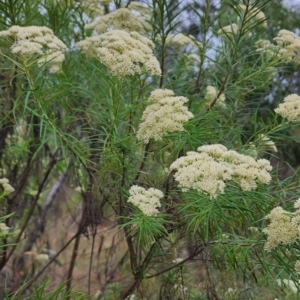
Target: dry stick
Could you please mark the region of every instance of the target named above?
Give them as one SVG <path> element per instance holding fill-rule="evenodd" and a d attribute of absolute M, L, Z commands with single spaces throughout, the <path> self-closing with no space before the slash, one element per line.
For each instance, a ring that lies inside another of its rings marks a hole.
<path fill-rule="evenodd" d="M 2 111 L 0 116 L 3 121 L 2 122 L 0 130 L 0 159 L 1 159 L 4 153 L 7 143 L 7 136 L 13 132 L 14 118 L 13 108 L 14 106 L 14 99 L 16 99 L 17 81 L 17 67 L 15 64 L 14 74 L 12 80 L 11 79 L 12 90 L 8 95 L 9 107 L 8 112 L 6 117 L 5 114 L 4 110 Z M 0 78 L 1 80 L 6 79 L 4 73 L 4 75 L 0 74 Z"/>
<path fill-rule="evenodd" d="M 125 226 L 124 228 L 125 234 L 130 256 L 131 267 L 133 275 L 136 277 L 137 267 L 137 255 L 134 249 L 133 243 L 129 231 Z M 147 143 L 147 144 L 144 151 L 144 156 L 138 172 L 134 180 L 134 183 L 138 181 L 139 177 L 143 170 L 146 162 L 147 157 L 149 153 L 149 149 L 151 145 L 151 141 Z M 120 299 L 123 299 L 130 295 L 134 289 L 139 283 L 142 280 L 139 278 L 135 278 L 134 280 L 127 289 L 123 290 L 120 295 Z M 164 79 L 164 75 L 165 53 L 165 39 L 163 39 L 162 42 L 162 47 L 161 68 L 162 72 L 160 80 L 159 88 L 162 88 Z M 150 250 L 148 254 L 151 252 Z"/>
<path fill-rule="evenodd" d="M 129 252 L 130 256 L 131 270 L 134 275 L 137 267 L 137 255 L 134 249 L 134 248 L 131 235 L 130 234 L 129 229 L 126 227 L 124 227 L 125 236 Z"/>
<path fill-rule="evenodd" d="M 100 283 L 100 270 L 99 272 L 100 264 L 100 255 L 102 251 L 102 248 L 104 243 L 104 239 L 105 239 L 103 235 L 101 235 L 101 237 L 97 253 L 97 278 Z"/>
<path fill-rule="evenodd" d="M 85 209 L 83 209 L 82 212 L 81 218 L 76 235 L 75 243 L 73 249 L 72 255 L 70 263 L 70 266 L 68 271 L 66 289 L 66 300 L 69 300 L 70 298 L 69 293 L 71 290 L 71 284 L 73 271 L 75 264 L 78 252 L 79 245 L 81 234 L 85 224 Z"/>
<path fill-rule="evenodd" d="M 149 141 L 145 147 L 144 154 L 144 156 L 138 172 L 134 180 L 134 184 L 135 183 L 138 181 L 139 177 L 139 176 L 143 170 L 146 162 L 147 157 L 149 153 L 149 149 L 151 144 L 151 141 Z"/>
<path fill-rule="evenodd" d="M 127 244 L 130 255 L 130 260 L 132 273 L 135 274 L 137 266 L 137 255 L 134 249 L 133 242 L 130 233 L 129 229 L 126 227 L 124 227 L 124 231 Z M 144 168 L 148 154 L 149 154 L 149 150 L 151 143 L 151 141 L 147 143 L 146 147 L 145 145 L 144 155 L 139 170 L 136 175 L 134 179 L 134 183 L 136 183 L 139 179 L 139 177 Z"/>
<path fill-rule="evenodd" d="M 112 250 L 115 246 L 115 240 L 116 236 L 114 235 L 112 238 L 111 245 L 110 245 L 107 257 L 105 264 L 104 272 L 105 276 L 105 281 L 107 281 L 109 266 L 109 260 L 110 256 L 114 255 L 112 254 L 113 250 Z"/>
<path fill-rule="evenodd" d="M 27 160 L 26 166 L 23 172 L 19 181 L 19 183 L 12 197 L 7 197 L 8 204 L 7 207 L 6 215 L 10 215 L 9 216 L 5 221 L 6 224 L 9 228 L 9 224 L 11 217 L 12 213 L 12 209 L 11 209 L 14 202 L 17 197 L 21 192 L 23 189 L 28 178 L 28 175 L 30 171 L 33 158 L 33 154 L 35 151 L 35 147 L 31 143 L 30 149 L 30 153 L 31 155 Z M 7 260 L 6 256 L 7 252 L 6 239 L 4 242 L 5 247 L 4 245 L 2 252 L 3 252 L 2 258 L 0 264 L 0 270 L 2 270 L 6 264 L 9 258 Z M 22 231 L 17 238 L 17 243 L 21 237 Z M 14 248 L 18 245 L 16 245 L 12 247 Z"/>
<path fill-rule="evenodd" d="M 32 286 L 32 285 L 42 274 L 48 267 L 52 262 L 56 260 L 56 259 L 69 245 L 77 236 L 81 234 L 81 231 L 78 230 L 76 234 L 72 237 L 70 239 L 49 261 L 30 281 L 22 287 L 21 288 L 19 294 L 20 292 L 20 296 L 28 289 Z"/>
<path fill-rule="evenodd" d="M 47 212 L 50 208 L 52 204 L 54 199 L 61 187 L 68 173 L 68 168 L 66 168 L 64 172 L 60 174 L 56 182 L 51 189 L 46 198 L 45 205 L 41 208 L 41 212 L 38 217 L 36 221 L 36 225 L 35 227 L 29 235 L 28 241 L 25 247 L 23 252 L 30 251 L 30 250 L 32 246 L 43 231 L 46 226 L 47 219 L 46 216 Z M 69 168 L 70 164 L 68 164 Z"/>
<path fill-rule="evenodd" d="M 9 203 L 6 214 L 10 215 L 6 220 L 6 225 L 9 226 L 9 223 L 12 211 L 11 208 L 15 200 L 21 192 L 23 189 L 28 179 L 28 175 L 31 169 L 31 165 L 33 161 L 34 155 L 37 149 L 36 144 L 38 143 L 39 139 L 39 130 L 34 125 L 33 131 L 33 135 L 34 139 L 33 140 L 30 144 L 29 151 L 30 155 L 27 160 L 27 163 L 25 169 L 22 174 L 20 181 L 19 179 L 19 184 L 16 190 L 11 198 L 8 198 Z M 0 271 L 4 268 L 16 247 L 17 247 L 17 244 L 12 247 L 12 249 L 7 258 L 6 259 L 7 251 L 7 246 L 4 246 L 2 259 L 0 263 Z M 27 219 L 27 223 L 23 225 L 19 234 L 16 240 L 16 244 L 19 241 L 31 216 L 33 212 L 34 208 L 30 210 L 30 212 Z M 33 120 L 35 125 L 39 125 L 39 119 L 35 116 Z M 34 207 L 35 206 L 37 202 L 37 199 L 35 199 L 34 203 Z M 38 197 L 40 191 L 39 191 L 36 197 Z M 46 173 L 47 177 L 50 175 Z M 43 181 L 42 186 L 44 183 Z"/>
<path fill-rule="evenodd" d="M 199 254 L 204 250 L 204 246 L 199 249 L 195 248 L 192 254 L 191 254 L 186 258 L 180 262 L 174 265 L 159 272 L 152 275 L 151 275 L 144 277 L 148 279 L 156 277 L 165 273 L 166 272 L 167 272 L 182 265 L 189 260 L 190 260 L 194 257 Z"/>
<path fill-rule="evenodd" d="M 93 259 L 94 249 L 95 243 L 95 239 L 97 231 L 97 227 L 95 226 L 91 229 L 93 230 L 92 239 L 92 247 L 91 252 L 89 265 L 88 278 L 88 294 L 90 297 L 91 280 L 92 263 Z"/>
<path fill-rule="evenodd" d="M 164 75 L 165 59 L 165 38 L 163 38 L 162 41 L 162 51 L 161 56 L 162 54 L 160 66 L 161 66 L 161 74 L 159 88 L 161 89 L 163 85 L 164 81 Z"/>
<path fill-rule="evenodd" d="M 9 260 L 10 258 L 13 254 L 23 233 L 29 222 L 29 221 L 33 214 L 38 201 L 39 197 L 48 178 L 51 172 L 57 161 L 54 158 L 50 163 L 47 171 L 44 176 L 43 180 L 40 186 L 39 187 L 38 192 L 32 204 L 27 217 L 18 235 L 15 243 L 6 258 L 6 251 L 4 251 L 3 256 L 0 267 L 0 270 L 4 267 Z"/>
<path fill-rule="evenodd" d="M 131 283 L 126 289 L 122 290 L 118 299 L 121 300 L 126 298 L 132 294 L 133 290 L 139 285 L 142 280 L 142 275 L 144 271 L 147 267 L 151 260 L 153 250 L 154 250 L 157 244 L 157 241 L 155 241 L 151 246 L 150 250 L 149 251 L 143 261 L 141 265 L 133 272 L 134 278 L 134 279 Z"/>

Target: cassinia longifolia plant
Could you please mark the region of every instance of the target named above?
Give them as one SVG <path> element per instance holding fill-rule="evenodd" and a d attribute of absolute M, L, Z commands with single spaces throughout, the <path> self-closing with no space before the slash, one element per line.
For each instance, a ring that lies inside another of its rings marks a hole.
<path fill-rule="evenodd" d="M 299 148 L 300 104 L 299 85 L 300 39 L 295 29 L 280 19 L 294 14 L 281 6 L 280 1 L 256 0 L 201 1 L 159 0 L 140 1 L 76 0 L 3 0 L 0 4 L 0 267 L 0 299 L 7 299 L 125 299 L 298 299 L 300 288 L 300 195 L 297 153 Z"/>

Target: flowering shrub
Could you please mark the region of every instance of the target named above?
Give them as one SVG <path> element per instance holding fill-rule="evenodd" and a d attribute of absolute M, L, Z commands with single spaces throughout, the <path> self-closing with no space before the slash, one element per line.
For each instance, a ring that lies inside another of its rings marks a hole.
<path fill-rule="evenodd" d="M 298 293 L 300 265 L 299 240 L 299 179 L 300 151 L 299 143 L 300 107 L 298 86 L 299 40 L 296 27 L 275 18 L 279 10 L 286 20 L 290 15 L 277 2 L 267 1 L 206 1 L 206 5 L 193 1 L 96 1 L 76 0 L 13 1 L 0 1 L 0 184 L 0 277 L 0 299 L 9 296 L 18 299 L 71 299 L 71 286 L 85 291 L 77 298 L 114 299 L 261 299 L 287 298 L 290 292 Z"/>

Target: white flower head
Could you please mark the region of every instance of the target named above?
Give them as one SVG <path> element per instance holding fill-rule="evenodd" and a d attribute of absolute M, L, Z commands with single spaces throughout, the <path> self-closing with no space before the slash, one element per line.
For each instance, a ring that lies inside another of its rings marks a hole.
<path fill-rule="evenodd" d="M 4 223 L 0 223 L 0 236 L 3 235 L 7 235 L 9 232 L 10 228 Z"/>
<path fill-rule="evenodd" d="M 159 200 L 163 198 L 164 194 L 160 190 L 152 188 L 149 188 L 148 190 L 138 186 L 135 185 L 131 187 L 129 191 L 130 195 L 127 202 L 131 203 L 139 208 L 143 213 L 144 214 L 148 216 L 154 216 L 158 214 L 159 212 L 158 208 L 162 206 Z"/>
<path fill-rule="evenodd" d="M 270 251 L 276 247 L 280 244 L 284 244 L 287 245 L 292 243 L 298 238 L 299 234 L 298 226 L 297 222 L 293 222 L 293 218 L 295 214 L 287 212 L 281 207 L 275 207 L 270 213 L 270 214 L 265 217 L 270 220 L 270 224 L 262 230 L 267 236 L 267 241 L 265 244 L 265 250 Z"/>
<path fill-rule="evenodd" d="M 280 30 L 277 36 L 273 40 L 277 43 L 279 50 L 278 55 L 281 56 L 281 59 L 286 62 L 294 62 L 299 63 L 300 61 L 300 37 L 296 36 L 293 32 L 286 30 Z"/>
<path fill-rule="evenodd" d="M 91 29 L 95 30 L 99 34 L 105 33 L 110 30 L 121 30 L 129 32 L 133 31 L 142 34 L 149 32 L 152 28 L 148 22 L 141 16 L 134 15 L 128 8 L 120 8 L 120 9 L 100 17 L 100 19 L 94 22 L 90 23 L 85 26 L 85 29 Z"/>
<path fill-rule="evenodd" d="M 232 23 L 232 24 L 225 26 L 218 30 L 218 34 L 222 34 L 226 36 L 234 35 L 238 33 L 239 29 L 238 25 L 236 23 Z"/>
<path fill-rule="evenodd" d="M 265 28 L 267 28 L 267 24 L 265 15 L 261 10 L 256 7 L 249 5 L 248 6 L 240 4 L 239 7 L 243 12 L 245 14 L 247 13 L 246 17 L 248 21 L 260 22 L 260 25 Z"/>
<path fill-rule="evenodd" d="M 265 54 L 266 58 L 271 59 L 280 57 L 279 52 L 279 48 L 278 46 L 273 44 L 268 40 L 257 40 L 259 41 L 255 42 L 255 47 L 258 49 L 255 51 L 262 53 L 260 54 Z"/>
<path fill-rule="evenodd" d="M 295 201 L 294 206 L 294 208 L 298 210 L 300 209 L 300 198 L 299 198 Z"/>
<path fill-rule="evenodd" d="M 136 295 L 134 294 L 132 294 L 125 299 L 127 300 L 137 300 L 138 299 Z"/>
<path fill-rule="evenodd" d="M 85 54 L 89 57 L 97 58 L 111 71 L 113 75 L 120 77 L 129 76 L 146 73 L 152 75 L 161 75 L 161 71 L 159 63 L 153 55 L 154 44 L 152 41 L 136 32 L 128 32 L 120 30 L 112 30 L 114 31 L 107 32 L 98 36 L 90 37 L 78 43 L 78 45 Z"/>
<path fill-rule="evenodd" d="M 49 255 L 47 254 L 38 254 L 35 258 L 38 262 L 42 264 L 46 264 L 47 263 L 49 259 Z"/>
<path fill-rule="evenodd" d="M 196 152 L 191 151 L 186 153 L 187 155 L 181 157 L 171 164 L 170 171 L 176 170 L 174 176 L 180 187 L 185 191 L 189 189 L 194 189 L 202 193 L 208 194 L 212 199 L 225 192 L 226 183 L 230 181 L 234 181 L 240 186 L 243 191 L 248 191 L 256 189 L 258 183 L 268 184 L 271 180 L 270 172 L 272 168 L 270 164 L 267 160 L 263 159 L 256 160 L 249 156 L 237 153 L 236 151 L 228 150 L 225 146 L 218 144 L 208 145 L 199 147 Z"/>
<path fill-rule="evenodd" d="M 172 261 L 172 262 L 176 264 L 180 263 L 184 260 L 181 258 L 177 258 Z"/>
<path fill-rule="evenodd" d="M 280 115 L 284 118 L 291 122 L 299 122 L 300 120 L 300 96 L 296 94 L 292 94 L 286 97 L 285 96 L 283 103 L 279 104 L 278 108 L 275 109 L 275 112 Z"/>
<path fill-rule="evenodd" d="M 213 86 L 210 86 L 210 85 L 206 87 L 206 93 L 205 98 L 209 105 L 212 101 L 214 101 L 218 95 L 219 91 Z M 218 98 L 215 104 L 215 106 L 223 109 L 226 108 L 225 97 L 224 93 L 221 93 Z"/>
<path fill-rule="evenodd" d="M 46 27 L 33 26 L 23 27 L 17 26 L 13 26 L 5 31 L 0 31 L 0 37 L 7 39 L 8 41 L 12 43 L 11 50 L 12 52 L 20 57 L 20 59 L 25 61 L 31 58 L 37 58 L 37 63 L 40 68 L 46 64 L 50 72 L 54 73 L 60 71 L 62 63 L 64 59 L 64 53 L 67 48 L 65 44 L 59 39 L 54 35 L 52 30 Z"/>
<path fill-rule="evenodd" d="M 300 260 L 297 260 L 295 264 L 295 267 L 294 268 L 297 273 L 300 273 Z"/>
<path fill-rule="evenodd" d="M 175 48 L 179 48 L 177 49 L 182 50 L 182 48 L 188 45 L 190 45 L 194 46 L 199 49 L 200 48 L 202 48 L 202 44 L 196 40 L 194 36 L 190 35 L 185 35 L 181 33 L 180 33 L 173 35 L 174 34 L 169 34 L 166 39 L 166 45 Z"/>
<path fill-rule="evenodd" d="M 75 188 L 74 191 L 75 191 L 82 194 L 83 193 L 85 192 L 85 189 L 82 187 L 79 186 Z"/>
<path fill-rule="evenodd" d="M 7 178 L 4 178 L 0 179 L 0 184 L 2 187 L 4 193 L 4 197 L 5 196 L 15 191 L 15 189 L 9 184 L 9 180 Z"/>
<path fill-rule="evenodd" d="M 188 295 L 188 288 L 182 284 L 175 284 L 174 287 L 176 294 L 176 299 L 187 299 Z"/>
<path fill-rule="evenodd" d="M 152 137 L 154 140 L 158 140 L 162 139 L 162 136 L 168 133 L 179 131 L 184 131 L 183 124 L 193 117 L 193 115 L 184 105 L 188 100 L 187 98 L 180 96 L 174 96 L 174 92 L 172 90 L 164 89 L 155 89 L 151 94 L 148 100 L 151 104 L 147 107 L 143 113 L 142 119 L 142 123 L 139 125 L 139 129 L 137 133 L 137 138 L 144 141 L 146 144 Z"/>
<path fill-rule="evenodd" d="M 100 300 L 100 297 L 102 294 L 101 290 L 97 290 L 94 296 L 94 299 L 98 300 L 99 298 Z"/>

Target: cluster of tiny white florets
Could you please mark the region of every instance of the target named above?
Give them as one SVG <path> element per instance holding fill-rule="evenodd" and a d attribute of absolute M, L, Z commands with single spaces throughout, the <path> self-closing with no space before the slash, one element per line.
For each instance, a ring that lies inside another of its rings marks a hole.
<path fill-rule="evenodd" d="M 89 57 L 93 57 L 97 58 L 116 76 L 121 77 L 145 73 L 152 75 L 161 75 L 161 71 L 159 63 L 153 54 L 153 50 L 155 46 L 152 41 L 136 32 L 129 32 L 118 30 L 112 30 L 114 31 L 107 32 L 98 36 L 90 37 L 78 43 L 78 45 L 85 54 Z"/>
<path fill-rule="evenodd" d="M 240 31 L 239 25 L 235 24 L 237 23 L 232 23 L 232 24 L 225 26 L 218 30 L 218 34 L 220 34 L 227 38 L 231 39 L 234 35 L 237 35 Z M 248 31 L 247 30 L 246 37 L 249 38 L 252 36 L 252 33 Z"/>
<path fill-rule="evenodd" d="M 46 264 L 49 260 L 49 255 L 47 254 L 38 254 L 37 256 L 36 254 L 35 260 L 42 264 Z"/>
<path fill-rule="evenodd" d="M 297 260 L 295 264 L 294 268 L 297 273 L 300 273 L 300 260 Z"/>
<path fill-rule="evenodd" d="M 238 5 L 239 9 L 244 15 L 244 21 L 249 24 L 249 22 L 260 22 L 260 25 L 266 28 L 267 26 L 266 18 L 264 13 L 256 7 L 249 5 L 248 6 L 244 5 Z M 218 30 L 218 34 L 222 34 L 227 37 L 230 38 L 234 35 L 238 34 L 239 33 L 239 29 L 240 22 L 238 22 L 239 24 L 233 23 L 229 25 L 225 26 Z M 248 37 L 248 38 L 252 36 L 252 33 L 248 31 L 245 36 Z"/>
<path fill-rule="evenodd" d="M 300 37 L 296 36 L 293 32 L 286 30 L 280 30 L 278 34 L 274 39 L 279 47 L 279 54 L 284 61 L 289 62 L 293 61 L 297 63 L 300 63 Z"/>
<path fill-rule="evenodd" d="M 189 45 L 195 46 L 199 49 L 201 46 L 202 48 L 202 43 L 198 42 L 193 35 L 185 35 L 181 33 L 179 33 L 174 35 L 173 34 L 169 34 L 167 37 L 165 42 L 167 46 L 168 46 L 176 48 L 181 49 L 186 46 Z"/>
<path fill-rule="evenodd" d="M 61 69 L 61 65 L 64 59 L 64 53 L 67 48 L 65 44 L 54 35 L 52 30 L 46 27 L 32 26 L 24 27 L 16 26 L 12 26 L 11 28 L 5 31 L 0 31 L 0 37 L 5 38 L 12 43 L 11 49 L 12 53 L 14 53 L 18 55 L 20 59 L 25 61 L 32 58 L 37 58 L 37 63 L 40 67 L 46 64 L 49 68 L 50 72 L 54 73 L 59 71 Z"/>
<path fill-rule="evenodd" d="M 208 86 L 206 87 L 206 91 L 205 100 L 209 103 L 207 103 L 208 105 L 213 102 L 216 98 L 218 94 L 218 93 L 217 89 L 213 86 Z M 227 107 L 226 106 L 225 101 L 225 97 L 224 93 L 221 93 L 217 100 L 215 105 L 218 107 L 223 108 Z"/>
<path fill-rule="evenodd" d="M 164 195 L 160 190 L 152 188 L 150 188 L 147 190 L 141 187 L 134 185 L 129 189 L 130 197 L 128 198 L 128 202 L 131 203 L 139 208 L 143 213 L 144 214 L 148 216 L 154 216 L 158 214 L 159 212 L 158 208 L 161 207 L 160 199 L 162 199 Z"/>
<path fill-rule="evenodd" d="M 5 223 L 0 223 L 0 237 L 4 236 L 8 234 L 10 229 Z"/>
<path fill-rule="evenodd" d="M 298 238 L 299 234 L 298 226 L 296 226 L 291 222 L 294 215 L 286 211 L 281 207 L 275 207 L 270 213 L 270 214 L 265 217 L 270 220 L 270 224 L 262 231 L 268 236 L 267 241 L 265 244 L 265 250 L 270 251 L 280 244 L 290 244 L 294 242 Z"/>
<path fill-rule="evenodd" d="M 272 58 L 276 58 L 280 59 L 285 62 L 293 62 L 300 63 L 300 37 L 297 36 L 292 32 L 284 29 L 279 31 L 278 35 L 273 39 L 277 44 L 277 45 L 272 44 L 269 40 L 260 40 L 256 43 L 257 51 L 262 53 L 266 53 L 268 57 Z"/>
<path fill-rule="evenodd" d="M 232 23 L 232 24 L 225 26 L 218 30 L 218 34 L 225 34 L 225 36 L 228 36 L 233 34 L 237 34 L 239 31 L 239 27 L 236 23 Z"/>
<path fill-rule="evenodd" d="M 249 156 L 237 153 L 236 151 L 228 150 L 224 145 L 217 144 L 198 147 L 197 152 L 192 151 L 187 153 L 187 156 L 181 157 L 171 164 L 170 171 L 176 170 L 174 177 L 184 192 L 191 188 L 200 191 L 198 192 L 209 194 L 211 198 L 216 198 L 219 194 L 223 194 L 226 186 L 226 182 L 233 180 L 240 186 L 243 191 L 249 191 L 257 188 L 257 183 L 269 184 L 271 180 L 270 172 L 272 168 L 268 160 L 262 159 L 256 160 Z"/>
<path fill-rule="evenodd" d="M 176 299 L 187 299 L 189 295 L 189 291 L 187 287 L 182 284 L 176 284 L 174 285 L 175 295 Z"/>
<path fill-rule="evenodd" d="M 286 97 L 285 96 L 283 103 L 279 104 L 278 108 L 275 109 L 275 112 L 283 117 L 288 119 L 288 121 L 295 122 L 299 122 L 300 120 L 300 96 L 296 94 L 292 94 Z"/>
<path fill-rule="evenodd" d="M 277 207 L 272 210 L 265 218 L 270 220 L 270 224 L 262 231 L 267 235 L 267 241 L 265 244 L 265 250 L 270 251 L 276 247 L 281 244 L 288 245 L 293 243 L 300 238 L 300 198 L 294 203 L 295 212 L 290 212 L 286 211 L 281 207 Z"/>
<path fill-rule="evenodd" d="M 253 20 L 257 22 L 261 22 L 261 26 L 265 28 L 267 28 L 267 24 L 265 15 L 261 10 L 256 7 L 249 5 L 248 6 L 244 5 L 240 4 L 242 5 L 239 5 L 240 9 L 242 10 L 244 14 L 247 13 L 246 18 L 246 20 Z"/>
<path fill-rule="evenodd" d="M 172 90 L 164 89 L 157 89 L 152 92 L 148 100 L 151 104 L 147 107 L 143 113 L 142 120 L 143 122 L 139 125 L 139 129 L 137 133 L 137 138 L 144 141 L 146 144 L 152 138 L 156 140 L 160 140 L 165 134 L 177 131 L 184 131 L 183 124 L 193 117 L 193 114 L 183 105 L 189 100 L 185 97 L 179 96 L 174 96 L 174 92 Z"/>
<path fill-rule="evenodd" d="M 6 195 L 7 195 L 15 191 L 15 189 L 9 184 L 9 180 L 7 178 L 4 178 L 0 179 L 0 185 L 2 186 L 3 194 Z M 0 193 L 2 194 L 1 191 Z"/>
<path fill-rule="evenodd" d="M 110 30 L 123 30 L 129 32 L 135 31 L 141 34 L 147 33 L 147 32 L 151 31 L 151 26 L 142 16 L 138 16 L 131 13 L 129 9 L 125 8 L 120 8 L 120 9 L 100 17 L 100 19 L 91 23 L 87 24 L 85 27 L 86 30 L 91 29 L 95 30 L 99 34 L 105 33 Z"/>
<path fill-rule="evenodd" d="M 277 46 L 273 44 L 268 40 L 257 40 L 259 41 L 255 42 L 255 46 L 257 49 L 256 51 L 266 55 L 266 57 L 270 59 L 275 58 L 280 58 L 278 45 Z"/>

